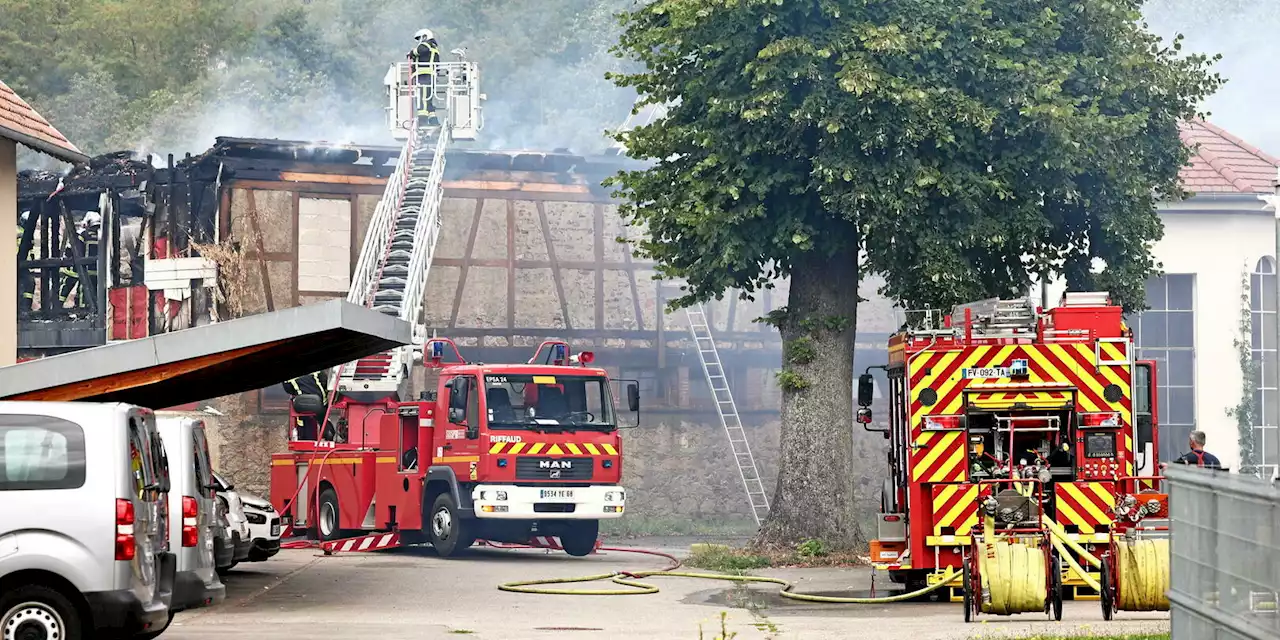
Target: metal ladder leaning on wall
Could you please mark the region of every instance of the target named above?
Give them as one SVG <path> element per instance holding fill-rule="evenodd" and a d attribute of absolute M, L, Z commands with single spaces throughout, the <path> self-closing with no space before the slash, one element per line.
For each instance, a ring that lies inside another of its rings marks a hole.
<path fill-rule="evenodd" d="M 685 308 L 691 335 L 698 351 L 704 374 L 710 388 L 719 417 L 727 437 L 757 525 L 761 523 L 769 512 L 769 502 L 759 471 L 749 445 L 709 324 L 703 303 Z"/>

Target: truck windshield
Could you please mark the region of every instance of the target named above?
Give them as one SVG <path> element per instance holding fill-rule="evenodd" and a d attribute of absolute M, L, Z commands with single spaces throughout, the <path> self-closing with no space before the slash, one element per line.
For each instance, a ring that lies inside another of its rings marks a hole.
<path fill-rule="evenodd" d="M 573 375 L 485 375 L 486 418 L 491 429 L 566 430 L 610 430 L 617 427 L 610 386 L 606 377 Z"/>

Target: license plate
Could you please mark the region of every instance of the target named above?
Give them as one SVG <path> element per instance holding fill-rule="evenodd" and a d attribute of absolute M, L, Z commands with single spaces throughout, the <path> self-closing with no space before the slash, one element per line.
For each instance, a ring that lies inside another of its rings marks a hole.
<path fill-rule="evenodd" d="M 279 536 L 281 532 L 281 524 L 273 524 L 271 527 L 271 531 L 270 535 L 275 536 Z"/>
<path fill-rule="evenodd" d="M 571 499 L 575 496 L 573 490 L 569 489 L 539 489 L 539 495 L 540 499 L 556 498 L 567 499 Z"/>

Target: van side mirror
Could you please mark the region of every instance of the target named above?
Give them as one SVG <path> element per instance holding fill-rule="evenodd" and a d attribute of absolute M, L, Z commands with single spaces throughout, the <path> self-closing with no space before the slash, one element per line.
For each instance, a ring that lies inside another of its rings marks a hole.
<path fill-rule="evenodd" d="M 627 392 L 628 409 L 632 412 L 638 412 L 640 409 L 640 394 L 638 384 L 632 383 L 627 385 L 626 394 Z"/>
<path fill-rule="evenodd" d="M 859 376 L 858 383 L 857 403 L 861 407 L 868 407 L 872 404 L 874 392 L 874 383 L 872 375 L 867 372 Z M 869 412 L 868 410 L 868 423 L 869 421 Z"/>

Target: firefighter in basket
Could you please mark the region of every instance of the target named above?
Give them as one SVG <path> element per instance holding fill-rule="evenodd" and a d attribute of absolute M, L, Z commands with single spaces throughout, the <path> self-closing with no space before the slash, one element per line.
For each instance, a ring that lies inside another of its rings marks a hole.
<path fill-rule="evenodd" d="M 417 115 L 425 119 L 426 124 L 438 124 L 433 98 L 436 64 L 440 62 L 440 48 L 431 29 L 421 29 L 415 35 L 415 44 L 407 56 L 412 64 L 413 84 L 416 89 L 415 94 Z"/>

